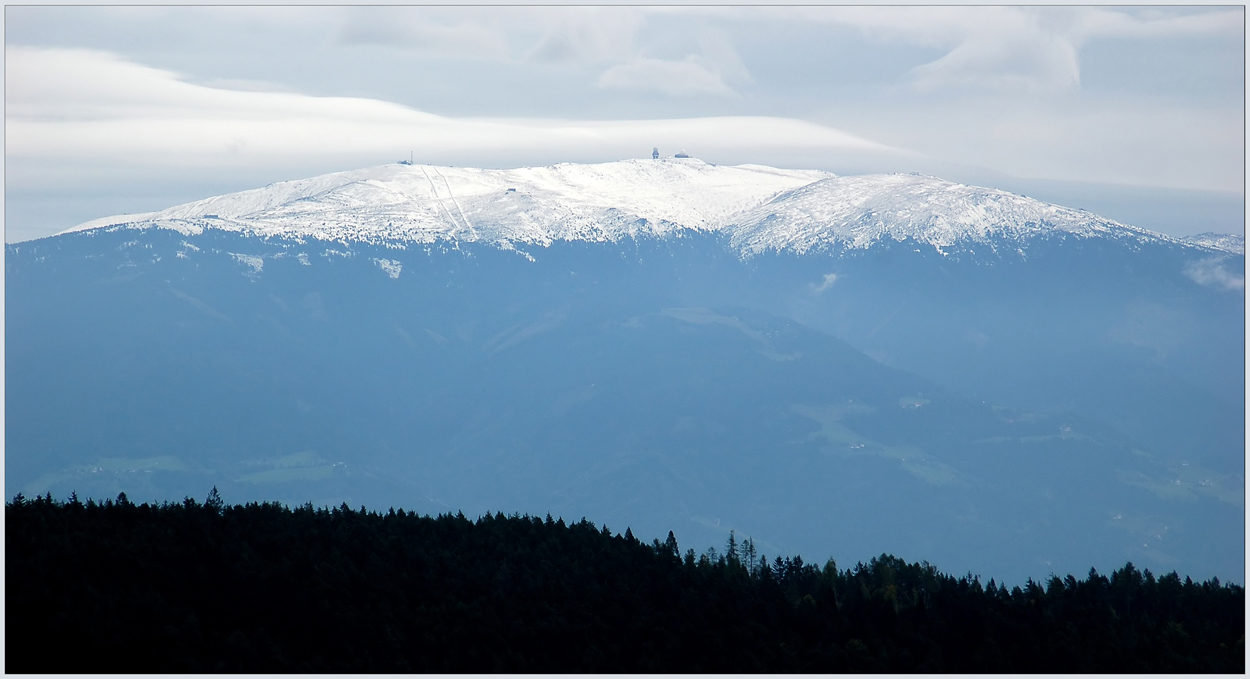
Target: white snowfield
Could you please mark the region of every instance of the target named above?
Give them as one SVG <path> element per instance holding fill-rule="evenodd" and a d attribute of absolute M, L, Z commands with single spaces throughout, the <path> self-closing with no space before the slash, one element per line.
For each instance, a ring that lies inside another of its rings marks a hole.
<path fill-rule="evenodd" d="M 943 252 L 985 244 L 1012 248 L 1035 236 L 1061 231 L 1079 237 L 1098 236 L 1181 243 L 1210 250 L 1229 251 L 1218 242 L 1189 242 L 1003 191 L 967 186 L 921 175 L 837 176 L 823 171 L 778 169 L 759 165 L 718 166 L 695 159 L 666 158 L 500 170 L 396 164 L 335 173 L 197 201 L 151 213 L 96 219 L 62 233 L 99 228 L 167 228 L 193 235 L 213 228 L 257 235 L 329 241 L 383 243 L 487 242 L 512 250 L 517 244 L 546 246 L 563 239 L 610 242 L 642 236 L 664 236 L 683 230 L 724 233 L 744 257 L 772 250 L 864 249 L 882 240 L 914 240 Z"/>

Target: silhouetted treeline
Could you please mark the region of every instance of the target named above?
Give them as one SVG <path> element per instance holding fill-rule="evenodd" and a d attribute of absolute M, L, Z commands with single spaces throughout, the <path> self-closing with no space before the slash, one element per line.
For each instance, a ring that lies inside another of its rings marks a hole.
<path fill-rule="evenodd" d="M 123 497 L 104 503 L 16 498 L 6 506 L 6 670 L 13 672 L 291 671 L 588 672 L 876 672 L 1244 672 L 1244 588 L 1139 571 L 1130 564 L 1110 575 L 1057 578 L 1008 589 L 884 555 L 849 569 L 757 555 L 751 541 L 730 541 L 724 552 L 680 553 L 673 537 L 648 544 L 588 523 L 495 514 L 472 521 L 462 515 L 430 517 L 407 513 L 255 504 L 225 506 L 214 491 L 206 502 L 134 505 Z"/>

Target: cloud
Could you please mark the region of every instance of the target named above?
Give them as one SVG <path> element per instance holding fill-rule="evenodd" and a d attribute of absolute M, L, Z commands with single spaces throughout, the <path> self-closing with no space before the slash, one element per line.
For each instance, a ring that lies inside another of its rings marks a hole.
<path fill-rule="evenodd" d="M 1076 49 L 1069 41 L 1043 33 L 1028 33 L 1021 35 L 1006 33 L 964 41 L 941 58 L 912 69 L 915 86 L 923 91 L 958 87 L 1021 92 L 1052 91 L 1066 91 L 1078 89 L 1080 80 L 1079 61 Z"/>
<path fill-rule="evenodd" d="M 468 22 L 457 25 L 445 25 L 421 23 L 410 23 L 354 22 L 343 27 L 339 39 L 345 45 L 380 44 L 425 52 L 480 59 L 499 59 L 508 56 L 508 47 L 504 38 L 491 28 L 478 25 Z"/>
<path fill-rule="evenodd" d="M 580 68 L 609 66 L 596 81 L 598 88 L 657 92 L 672 96 L 738 96 L 728 82 L 751 82 L 750 76 L 725 32 L 702 26 L 687 39 L 699 50 L 683 59 L 657 58 L 642 45 L 649 12 L 642 8 L 604 7 L 527 8 L 527 12 L 507 7 L 491 8 L 468 8 L 451 14 L 438 8 L 352 8 L 338 31 L 338 42 L 347 45 L 382 45 L 447 57 L 492 60 L 500 62 Z"/>
<path fill-rule="evenodd" d="M 448 15 L 439 8 L 353 7 L 348 10 L 338 28 L 336 39 L 340 45 L 381 45 L 414 51 L 454 57 L 488 60 L 506 60 L 509 56 L 509 42 L 506 27 L 500 23 L 498 13 L 486 13 L 479 8 Z"/>
<path fill-rule="evenodd" d="M 129 62 L 102 51 L 6 47 L 7 185 L 28 191 L 126 176 L 149 177 L 158 174 L 204 177 L 211 184 L 232 173 L 256 174 L 259 168 L 279 168 L 293 176 L 392 162 L 414 151 L 418 162 L 492 166 L 548 164 L 561 161 L 596 162 L 648 155 L 652 147 L 683 148 L 711 162 L 768 164 L 812 167 L 851 157 L 905 157 L 907 153 L 824 125 L 787 118 L 742 116 L 680 119 L 587 121 L 548 119 L 457 118 L 436 115 L 376 99 L 310 96 L 296 93 L 221 89 L 186 82 L 178 74 Z"/>
<path fill-rule="evenodd" d="M 575 66 L 625 61 L 635 55 L 637 35 L 644 22 L 643 13 L 639 9 L 618 7 L 418 7 L 374 6 L 345 8 L 336 28 L 336 42 L 344 46 L 378 45 L 446 58 Z"/>
<path fill-rule="evenodd" d="M 1200 284 L 1220 288 L 1231 291 L 1235 290 L 1244 292 L 1245 283 L 1244 276 L 1226 270 L 1222 264 L 1225 258 L 1221 257 L 1214 257 L 1192 262 L 1186 265 L 1184 271 L 1185 275 Z"/>
<path fill-rule="evenodd" d="M 811 20 L 854 27 L 870 39 L 887 43 L 902 43 L 945 50 L 944 56 L 911 70 L 914 86 L 923 91 L 953 88 L 970 88 L 994 91 L 1065 92 L 1080 87 L 1079 49 L 1090 41 L 1103 38 L 1124 38 L 1137 39 L 1180 36 L 1238 34 L 1244 25 L 1244 11 L 1237 9 L 1181 15 L 1151 10 L 1134 13 L 1128 10 L 1072 7 L 967 7 L 858 7 L 804 8 L 797 11 L 798 15 Z"/>
<path fill-rule="evenodd" d="M 749 83 L 754 81 L 736 51 L 730 38 L 724 31 L 705 29 L 699 32 L 698 37 L 701 58 L 706 62 L 714 65 L 717 72 L 732 82 L 737 81 Z"/>
<path fill-rule="evenodd" d="M 727 97 L 740 97 L 738 92 L 728 82 L 751 83 L 752 79 L 728 36 L 722 31 L 704 27 L 695 36 L 700 53 L 689 54 L 683 59 L 663 59 L 637 55 L 624 62 L 612 66 L 602 73 L 596 84 L 598 88 L 657 92 L 676 97 L 690 97 L 704 95 Z"/>
<path fill-rule="evenodd" d="M 1079 68 L 1072 45 L 1043 25 L 1040 14 L 1018 7 L 862 7 L 808 8 L 799 11 L 807 19 L 857 28 L 868 40 L 883 43 L 898 43 L 943 50 L 945 55 L 910 70 L 913 86 L 922 91 L 961 87 L 998 91 L 1008 90 L 1047 91 L 1072 89 L 1079 81 Z"/>
<path fill-rule="evenodd" d="M 1095 8 L 1082 8 L 1074 10 L 1076 19 L 1071 22 L 1071 33 L 1074 39 L 1082 43 L 1091 39 L 1106 37 L 1143 39 L 1148 38 L 1216 35 L 1223 34 L 1229 35 L 1241 33 L 1244 25 L 1244 10 L 1229 8 L 1195 14 L 1173 15 L 1159 9 L 1149 8 L 1132 13 L 1128 10 L 1119 11 Z"/>
<path fill-rule="evenodd" d="M 383 45 L 437 56 L 502 62 L 573 66 L 595 65 L 625 61 L 637 55 L 638 35 L 646 20 L 641 9 L 625 7 L 388 7 L 355 7 L 346 9 L 337 31 L 337 43 L 345 45 Z"/>
<path fill-rule="evenodd" d="M 214 89 L 235 90 L 255 92 L 284 92 L 293 93 L 298 91 L 285 84 L 271 81 L 243 79 L 215 78 L 210 80 L 198 81 L 197 84 Z"/>
<path fill-rule="evenodd" d="M 681 61 L 666 61 L 657 59 L 637 58 L 627 63 L 611 67 L 601 75 L 597 83 L 600 88 L 651 91 L 656 91 L 673 96 L 695 96 L 699 95 L 734 96 L 738 94 L 723 82 L 720 73 L 698 56 L 690 56 Z"/>
<path fill-rule="evenodd" d="M 611 7 L 564 7 L 558 12 L 549 12 L 535 16 L 545 27 L 542 37 L 524 56 L 525 61 L 556 64 L 580 64 L 619 61 L 631 58 L 636 52 L 635 42 L 644 22 L 643 13 L 633 8 Z"/>

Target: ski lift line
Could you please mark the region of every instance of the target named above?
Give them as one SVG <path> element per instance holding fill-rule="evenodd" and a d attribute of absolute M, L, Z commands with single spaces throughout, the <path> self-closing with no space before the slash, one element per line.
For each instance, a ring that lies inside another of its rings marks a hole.
<path fill-rule="evenodd" d="M 423 165 L 419 167 L 429 183 L 435 200 L 435 203 L 445 214 L 447 218 L 457 229 L 461 226 L 443 203 L 443 199 L 439 196 L 436 185 L 431 178 Z"/>
<path fill-rule="evenodd" d="M 446 213 L 446 208 L 441 203 L 442 199 L 439 197 L 436 186 L 430 177 L 424 166 L 418 166 L 427 180 L 431 188 L 431 191 L 436 205 Z M 454 220 L 448 212 L 447 216 L 454 225 Z"/>
<path fill-rule="evenodd" d="M 461 219 L 469 233 L 476 238 L 476 234 L 471 224 L 465 215 L 457 199 L 456 199 L 448 181 L 436 166 L 434 170 L 442 180 L 447 189 L 450 198 L 456 207 Z"/>

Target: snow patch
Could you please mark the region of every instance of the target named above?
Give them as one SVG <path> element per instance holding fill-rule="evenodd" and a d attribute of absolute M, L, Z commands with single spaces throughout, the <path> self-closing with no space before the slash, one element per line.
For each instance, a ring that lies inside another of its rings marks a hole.
<path fill-rule="evenodd" d="M 372 261 L 388 275 L 392 279 L 398 279 L 402 269 L 402 263 L 397 260 L 374 258 Z"/>
<path fill-rule="evenodd" d="M 1245 252 L 1245 236 L 1229 234 L 1219 234 L 1209 232 L 1185 237 L 1181 239 L 1197 246 L 1244 256 Z"/>
<path fill-rule="evenodd" d="M 239 262 L 251 268 L 250 275 L 258 274 L 262 272 L 264 264 L 264 258 L 260 256 L 249 255 L 236 253 L 228 253 Z"/>

